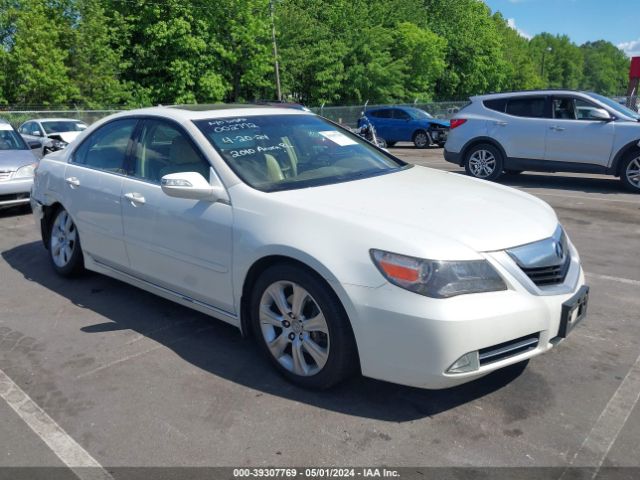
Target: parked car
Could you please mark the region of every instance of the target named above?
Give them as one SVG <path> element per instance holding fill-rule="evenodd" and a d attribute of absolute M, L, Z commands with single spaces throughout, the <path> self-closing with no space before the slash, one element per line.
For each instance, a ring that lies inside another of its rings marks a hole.
<path fill-rule="evenodd" d="M 365 116 L 375 128 L 378 136 L 386 141 L 387 146 L 392 146 L 401 141 L 411 141 L 418 148 L 425 148 L 432 145 L 444 146 L 446 141 L 449 128 L 449 121 L 433 118 L 428 112 L 412 107 L 382 107 L 365 110 Z M 358 123 L 358 127 L 362 127 L 363 119 L 361 118 Z"/>
<path fill-rule="evenodd" d="M 32 142 L 28 145 L 7 121 L 0 119 L 0 209 L 21 205 L 28 205 L 37 159 L 32 150 L 42 147 L 40 142 Z"/>
<path fill-rule="evenodd" d="M 312 388 L 327 388 L 354 372 L 397 383 L 430 388 L 444 388 L 467 382 L 509 365 L 519 364 L 556 346 L 585 315 L 588 293 L 579 257 L 553 210 L 543 201 L 513 189 L 418 166 L 409 165 L 354 134 L 310 112 L 267 107 L 203 110 L 159 107 L 119 113 L 90 126 L 69 148 L 44 157 L 36 172 L 32 204 L 54 270 L 65 277 L 87 269 L 105 274 L 235 325 L 246 335 L 252 335 L 277 370 L 295 383 Z"/>
<path fill-rule="evenodd" d="M 521 92 L 478 96 L 451 121 L 451 128 L 444 154 L 448 161 L 464 167 L 469 175 L 482 179 L 495 180 L 504 172 L 517 173 L 524 171 L 592 173 L 617 176 L 630 191 L 640 192 L 640 115 L 615 101 L 594 93 L 555 90 Z"/>
<path fill-rule="evenodd" d="M 64 118 L 42 118 L 27 121 L 18 128 L 18 131 L 26 141 L 35 141 L 40 140 L 42 143 L 41 157 L 54 151 L 63 149 L 78 136 L 80 132 L 87 128 L 86 124 L 80 120 Z"/>

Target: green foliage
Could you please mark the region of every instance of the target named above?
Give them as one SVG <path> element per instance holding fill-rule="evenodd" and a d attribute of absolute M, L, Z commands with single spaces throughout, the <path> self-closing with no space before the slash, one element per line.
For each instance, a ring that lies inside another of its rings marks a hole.
<path fill-rule="evenodd" d="M 586 90 L 598 92 L 602 94 L 611 96 L 618 95 L 626 90 L 628 83 L 628 74 L 630 66 L 630 59 L 619 49 L 614 45 L 609 42 L 600 40 L 595 42 L 590 42 L 581 46 L 584 58 L 584 76 L 582 80 L 582 88 Z"/>
<path fill-rule="evenodd" d="M 494 13 L 480 0 L 273 0 L 283 96 L 310 105 L 326 103 L 383 103 L 462 99 L 485 92 L 553 87 L 594 90 L 607 95 L 621 94 L 626 87 L 629 59 L 611 43 L 600 40 L 577 47 L 568 37 L 543 33 L 531 39 L 524 38 L 498 13 Z M 92 108 L 120 105 L 131 106 L 155 104 L 204 103 L 275 98 L 275 76 L 269 0 L 59 0 L 0 0 L 0 105 L 70 105 Z"/>

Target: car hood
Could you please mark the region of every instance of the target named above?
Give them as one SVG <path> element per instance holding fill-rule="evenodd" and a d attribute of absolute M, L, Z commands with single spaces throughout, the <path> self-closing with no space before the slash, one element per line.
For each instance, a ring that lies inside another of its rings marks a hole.
<path fill-rule="evenodd" d="M 448 128 L 450 128 L 450 122 L 446 120 L 432 119 L 428 119 L 430 120 L 425 120 L 425 123 L 430 124 L 436 125 Z"/>
<path fill-rule="evenodd" d="M 0 170 L 9 171 L 14 171 L 23 166 L 33 164 L 37 159 L 30 150 L 0 150 Z"/>
<path fill-rule="evenodd" d="M 77 131 L 71 131 L 67 132 L 59 132 L 53 133 L 48 135 L 49 138 L 61 140 L 67 143 L 71 143 L 81 132 Z"/>
<path fill-rule="evenodd" d="M 362 235 L 367 235 L 367 230 L 375 229 L 386 237 L 394 234 L 399 245 L 409 242 L 429 242 L 436 239 L 440 246 L 447 245 L 452 248 L 437 250 L 447 254 L 461 244 L 477 252 L 497 251 L 529 243 L 550 237 L 558 226 L 557 215 L 549 205 L 533 196 L 508 187 L 451 173 L 430 169 L 419 165 L 399 172 L 338 184 L 276 193 L 282 202 L 316 213 L 341 218 L 344 224 L 357 224 L 363 226 Z M 430 245 L 424 245 L 421 251 L 428 249 Z"/>

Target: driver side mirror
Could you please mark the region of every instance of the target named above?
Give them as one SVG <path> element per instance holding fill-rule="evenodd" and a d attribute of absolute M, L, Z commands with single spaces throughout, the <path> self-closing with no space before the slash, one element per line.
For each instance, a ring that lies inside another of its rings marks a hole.
<path fill-rule="evenodd" d="M 613 120 L 613 118 L 606 110 L 599 108 L 595 108 L 597 109 L 590 110 L 588 119 L 589 118 L 591 120 L 595 120 L 608 122 Z"/>
<path fill-rule="evenodd" d="M 223 187 L 219 186 L 212 186 L 200 173 L 194 172 L 182 172 L 165 175 L 161 179 L 161 188 L 164 193 L 171 197 L 216 202 L 225 196 Z"/>

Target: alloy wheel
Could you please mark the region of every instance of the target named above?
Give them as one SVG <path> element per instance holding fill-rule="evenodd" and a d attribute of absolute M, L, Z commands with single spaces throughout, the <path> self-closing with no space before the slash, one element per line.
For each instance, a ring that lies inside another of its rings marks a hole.
<path fill-rule="evenodd" d="M 270 285 L 264 292 L 261 298 L 259 308 L 259 319 L 261 332 L 271 355 L 288 371 L 298 376 L 312 376 L 321 371 L 329 357 L 330 342 L 328 325 L 324 315 L 318 304 L 309 292 L 295 282 L 287 281 L 279 281 Z"/>
<path fill-rule="evenodd" d="M 496 160 L 493 154 L 487 150 L 482 149 L 474 152 L 469 159 L 469 167 L 472 174 L 478 178 L 486 178 L 492 175 L 496 167 Z"/>
<path fill-rule="evenodd" d="M 416 147 L 421 148 L 428 146 L 429 142 L 429 140 L 428 135 L 424 132 L 419 132 L 415 135 L 414 140 L 414 142 L 416 146 Z"/>
<path fill-rule="evenodd" d="M 56 266 L 62 268 L 67 266 L 72 258 L 75 249 L 77 244 L 77 230 L 71 218 L 67 212 L 63 210 L 57 215 L 52 228 L 50 245 L 52 258 Z"/>
<path fill-rule="evenodd" d="M 630 161 L 626 169 L 625 175 L 629 183 L 636 188 L 640 189 L 640 156 Z"/>

